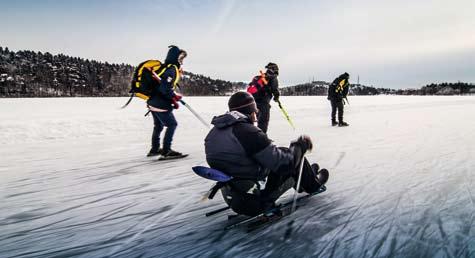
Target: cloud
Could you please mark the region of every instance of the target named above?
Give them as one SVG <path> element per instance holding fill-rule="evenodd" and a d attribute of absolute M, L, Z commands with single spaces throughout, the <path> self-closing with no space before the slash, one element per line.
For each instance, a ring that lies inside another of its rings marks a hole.
<path fill-rule="evenodd" d="M 50 8 L 45 4 L 41 4 L 41 13 L 24 5 L 13 8 L 1 8 L 15 3 L 2 3 L 0 7 L 0 24 L 9 24 L 0 28 L 3 45 L 16 49 L 46 50 L 54 53 L 63 52 L 67 54 L 113 62 L 128 62 L 134 65 L 144 59 L 161 58 L 166 52 L 166 46 L 173 43 L 187 49 L 190 55 L 184 68 L 188 70 L 228 80 L 248 80 L 269 61 L 277 62 L 282 70 L 280 79 L 283 84 L 294 84 L 307 81 L 310 76 L 330 81 L 343 71 L 361 75 L 365 83 L 390 87 L 402 87 L 437 78 L 451 80 L 456 77 L 462 80 L 475 80 L 475 73 L 456 65 L 466 62 L 466 55 L 470 56 L 475 45 L 475 1 L 465 0 L 450 2 L 435 0 L 410 1 L 406 0 L 388 2 L 371 0 L 353 1 L 304 1 L 295 2 L 283 1 L 199 1 L 180 0 L 144 2 L 120 1 L 116 4 L 98 2 L 93 5 L 75 3 L 74 9 L 63 4 Z M 22 20 L 16 23 L 15 16 L 21 11 Z M 450 67 L 442 67 L 437 63 L 452 63 Z M 454 72 L 451 67 L 458 67 Z"/>

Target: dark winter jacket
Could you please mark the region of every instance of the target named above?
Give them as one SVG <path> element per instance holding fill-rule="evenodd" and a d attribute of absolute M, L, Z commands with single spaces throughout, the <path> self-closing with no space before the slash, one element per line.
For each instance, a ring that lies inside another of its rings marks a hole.
<path fill-rule="evenodd" d="M 172 102 L 172 98 L 176 95 L 174 91 L 174 84 L 178 76 L 180 76 L 178 72 L 177 72 L 180 67 L 180 63 L 178 62 L 179 55 L 182 50 L 175 46 L 171 46 L 168 52 L 163 66 L 166 67 L 164 73 L 160 77 L 161 81 L 159 85 L 153 89 L 152 93 L 147 103 L 149 105 L 160 109 L 169 110 L 169 111 L 173 109 Z"/>
<path fill-rule="evenodd" d="M 348 93 L 349 87 L 348 75 L 346 74 L 342 74 L 333 81 L 330 85 L 328 91 L 328 99 L 331 100 L 335 100 L 340 101 L 344 98 L 346 98 Z"/>
<path fill-rule="evenodd" d="M 177 74 L 177 69 L 173 65 L 165 69 L 167 70 L 160 76 L 161 82 L 155 87 L 154 87 L 151 95 L 147 102 L 147 104 L 156 108 L 167 110 L 173 110 L 172 102 L 172 98 L 176 95 L 174 91 L 174 83 L 176 79 L 179 74 Z"/>
<path fill-rule="evenodd" d="M 262 179 L 266 177 L 270 171 L 290 171 L 294 166 L 294 154 L 289 150 L 276 147 L 258 127 L 254 126 L 248 117 L 236 111 L 232 111 L 220 116 L 213 118 L 212 123 L 214 127 L 209 133 L 205 140 L 205 149 L 207 162 L 213 168 L 221 171 L 236 178 L 256 180 Z"/>
<path fill-rule="evenodd" d="M 255 97 L 255 101 L 259 103 L 270 103 L 270 102 L 272 98 L 277 99 L 280 97 L 280 93 L 278 88 L 279 86 L 278 80 L 276 76 L 272 77 L 266 77 L 268 83 L 265 87 L 265 94 L 262 96 Z"/>

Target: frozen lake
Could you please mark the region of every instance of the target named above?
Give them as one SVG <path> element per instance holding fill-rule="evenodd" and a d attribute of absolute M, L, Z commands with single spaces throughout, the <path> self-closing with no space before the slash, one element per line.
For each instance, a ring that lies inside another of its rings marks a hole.
<path fill-rule="evenodd" d="M 229 212 L 206 218 L 203 214 L 224 205 L 220 194 L 208 202 L 199 201 L 212 183 L 193 174 L 190 167 L 205 164 L 203 140 L 208 131 L 184 106 L 175 112 L 179 125 L 175 136 L 174 149 L 191 154 L 184 160 L 159 162 L 146 157 L 153 124 L 151 117 L 144 117 L 145 104 L 137 98 L 124 110 L 118 109 L 128 98 L 0 99 L 0 257 L 475 257 L 475 97 L 457 97 L 375 96 L 371 97 L 349 97 L 350 105 L 345 106 L 345 120 L 351 124 L 346 128 L 330 127 L 330 106 L 325 97 L 283 97 L 282 101 L 297 128 L 294 132 L 274 104 L 272 108 L 269 136 L 276 144 L 286 146 L 301 133 L 309 134 L 314 140 L 315 149 L 306 157 L 331 171 L 326 193 L 311 198 L 304 207 L 268 227 L 249 233 L 242 229 L 223 231 Z M 193 97 L 184 99 L 207 120 L 226 111 L 227 97 Z M 288 199 L 294 193 L 290 190 L 283 198 Z"/>

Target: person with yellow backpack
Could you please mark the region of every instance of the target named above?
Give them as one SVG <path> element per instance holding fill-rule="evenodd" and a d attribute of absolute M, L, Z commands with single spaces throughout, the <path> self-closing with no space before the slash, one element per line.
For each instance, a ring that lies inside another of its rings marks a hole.
<path fill-rule="evenodd" d="M 331 116 L 331 122 L 332 126 L 338 125 L 339 127 L 348 126 L 350 125 L 343 121 L 344 105 L 344 98 L 346 100 L 349 89 L 349 74 L 345 72 L 336 78 L 330 85 L 328 89 L 328 95 L 327 99 L 330 100 L 332 109 Z M 336 118 L 336 113 L 338 110 L 338 124 Z"/>
<path fill-rule="evenodd" d="M 177 122 L 172 110 L 180 108 L 178 103 L 181 99 L 182 95 L 176 92 L 175 89 L 180 78 L 180 68 L 183 63 L 184 58 L 187 56 L 187 52 L 175 46 L 169 46 L 169 50 L 164 63 L 160 65 L 157 71 L 148 68 L 154 80 L 153 80 L 149 98 L 147 100 L 147 105 L 153 117 L 154 125 L 151 142 L 151 148 L 147 156 L 156 156 L 161 155 L 163 159 L 168 159 L 179 158 L 187 156 L 171 149 L 174 134 L 177 127 Z M 167 127 L 163 140 L 162 148 L 160 148 L 160 135 L 164 127 Z"/>

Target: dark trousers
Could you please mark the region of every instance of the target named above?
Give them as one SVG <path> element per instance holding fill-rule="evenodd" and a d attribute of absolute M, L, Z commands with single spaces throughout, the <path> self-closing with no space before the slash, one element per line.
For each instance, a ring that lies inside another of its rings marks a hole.
<path fill-rule="evenodd" d="M 163 149 L 166 151 L 171 149 L 171 145 L 173 138 L 174 133 L 177 126 L 177 122 L 174 116 L 172 111 L 162 112 L 151 112 L 154 122 L 154 127 L 152 137 L 152 150 L 157 152 L 160 147 L 160 135 L 163 129 L 163 127 L 167 127 L 164 137 L 163 142 Z"/>
<path fill-rule="evenodd" d="M 270 117 L 270 109 L 271 107 L 269 103 L 267 102 L 256 102 L 256 105 L 259 111 L 258 114 L 258 124 L 257 126 L 265 133 L 267 132 L 268 128 L 269 121 Z"/>
<path fill-rule="evenodd" d="M 286 174 L 282 171 L 272 172 L 268 176 L 265 188 L 262 192 L 263 196 L 269 197 L 273 201 L 277 200 L 283 193 L 292 187 L 296 188 L 296 183 L 297 185 L 300 166 L 295 171 L 291 171 L 291 173 Z M 313 171 L 310 164 L 305 157 L 304 164 L 302 174 L 302 178 L 298 192 L 304 192 L 311 193 L 317 191 L 321 186 L 316 179 L 317 171 Z M 291 186 L 286 185 L 288 179 L 292 179 L 293 184 L 289 185 Z"/>
<path fill-rule="evenodd" d="M 258 189 L 257 182 L 250 180 L 234 180 L 230 183 L 222 188 L 221 189 L 224 200 L 236 213 L 251 216 L 253 216 L 269 209 L 279 197 L 292 187 L 296 188 L 296 184 L 298 180 L 299 171 L 277 171 L 275 172 L 271 172 L 267 178 L 266 184 L 263 190 Z M 299 192 L 306 191 L 304 192 L 311 193 L 317 191 L 321 186 L 316 180 L 316 172 L 313 171 L 309 163 L 305 158 L 302 174 L 302 178 Z"/>
<path fill-rule="evenodd" d="M 339 122 L 343 122 L 343 117 L 344 109 L 343 100 L 333 99 L 332 98 L 331 103 L 332 110 L 331 117 L 332 121 L 336 121 L 336 118 L 335 120 L 337 109 L 338 111 L 338 120 Z"/>

